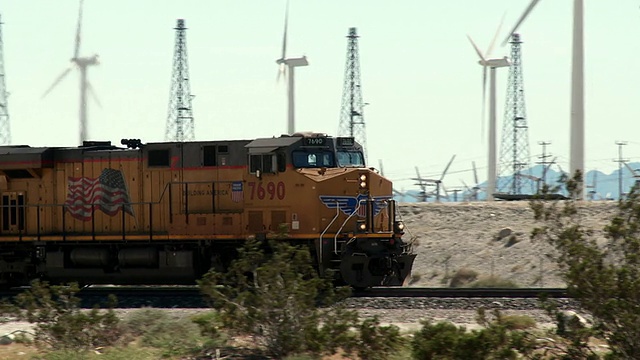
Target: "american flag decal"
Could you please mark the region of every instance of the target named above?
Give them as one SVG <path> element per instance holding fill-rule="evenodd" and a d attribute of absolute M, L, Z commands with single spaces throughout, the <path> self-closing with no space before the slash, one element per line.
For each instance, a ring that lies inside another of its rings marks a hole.
<path fill-rule="evenodd" d="M 237 181 L 232 183 L 231 195 L 232 201 L 238 203 L 238 202 L 242 202 L 244 198 L 243 193 L 243 184 L 241 181 Z"/>
<path fill-rule="evenodd" d="M 84 221 L 89 221 L 92 217 L 92 208 L 103 211 L 107 215 L 113 216 L 122 210 L 134 216 L 122 171 L 113 169 L 104 169 L 98 178 L 78 177 L 68 177 L 68 191 L 65 203 L 65 209 L 75 218 Z"/>

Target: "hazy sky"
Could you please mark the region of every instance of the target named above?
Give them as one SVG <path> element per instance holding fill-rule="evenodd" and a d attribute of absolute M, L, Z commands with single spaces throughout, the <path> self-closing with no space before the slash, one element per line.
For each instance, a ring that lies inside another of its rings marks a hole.
<path fill-rule="evenodd" d="M 457 157 L 444 181 L 449 188 L 472 182 L 471 161 L 476 161 L 481 182 L 486 179 L 487 143 L 481 137 L 481 65 L 465 35 L 469 34 L 485 50 L 506 11 L 501 41 L 530 0 L 461 0 L 439 1 L 411 0 L 290 0 L 288 57 L 307 56 L 311 66 L 296 69 L 296 129 L 337 134 L 345 67 L 348 27 L 358 29 L 363 98 L 371 105 L 364 108 L 370 165 L 377 166 L 381 158 L 386 175 L 396 182 L 398 188 L 415 188 L 409 179 L 418 165 L 423 176 L 438 176 L 454 153 Z M 164 140 L 177 18 L 185 18 L 196 136 L 196 140 L 237 139 L 277 136 L 286 132 L 286 83 L 276 84 L 286 0 L 85 0 L 81 56 L 99 54 L 101 65 L 89 68 L 89 77 L 103 107 L 89 100 L 89 138 L 118 142 L 122 138 L 140 138 L 145 142 Z M 43 100 L 42 95 L 61 72 L 71 65 L 78 9 L 78 0 L 4 0 L 0 2 L 6 78 L 13 143 L 40 146 L 75 145 L 78 137 L 79 77 L 75 70 Z M 612 161 L 619 154 L 615 141 L 627 140 L 623 155 L 633 161 L 640 161 L 640 68 L 637 64 L 640 51 L 640 0 L 587 0 L 585 6 L 586 168 L 609 172 L 618 166 Z M 542 153 L 538 141 L 550 141 L 549 150 L 564 169 L 568 169 L 572 0 L 541 0 L 521 29 L 525 96 L 532 162 Z M 508 69 L 498 69 L 498 140 L 501 136 Z M 510 54 L 509 45 L 495 48 L 493 58 Z"/>

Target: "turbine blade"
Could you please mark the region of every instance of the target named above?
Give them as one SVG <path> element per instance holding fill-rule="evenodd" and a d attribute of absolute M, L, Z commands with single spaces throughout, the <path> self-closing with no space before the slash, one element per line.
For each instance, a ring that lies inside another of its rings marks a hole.
<path fill-rule="evenodd" d="M 557 158 L 557 156 L 553 158 L 551 162 L 550 161 L 544 170 L 546 173 L 550 168 L 552 164 L 554 164 Z"/>
<path fill-rule="evenodd" d="M 516 32 L 516 31 L 526 18 L 528 15 L 539 1 L 540 0 L 532 0 L 512 29 L 502 43 L 502 46 L 506 45 L 506 44 L 509 40 L 512 34 Z"/>
<path fill-rule="evenodd" d="M 475 161 L 472 161 L 472 165 L 473 169 L 475 186 L 479 185 L 478 184 L 478 180 L 477 171 L 475 163 Z"/>
<path fill-rule="evenodd" d="M 87 89 L 89 93 L 100 108 L 102 108 L 102 105 L 98 98 L 96 93 L 93 87 L 90 82 L 87 81 Z"/>
<path fill-rule="evenodd" d="M 286 70 L 285 67 L 286 67 L 285 63 L 281 63 L 279 66 L 276 82 L 279 83 L 282 77 L 285 77 L 286 79 L 286 73 L 285 75 Z"/>
<path fill-rule="evenodd" d="M 78 21 L 76 34 L 75 43 L 74 55 L 74 59 L 78 58 L 79 54 L 80 47 L 81 41 L 81 30 L 82 18 L 83 4 L 83 0 L 80 0 L 79 11 Z"/>
<path fill-rule="evenodd" d="M 442 183 L 440 184 L 443 191 L 445 195 L 445 197 L 448 201 L 449 199 L 449 193 L 446 188 L 444 184 L 445 183 Z"/>
<path fill-rule="evenodd" d="M 41 98 L 41 99 L 47 96 L 60 81 L 71 71 L 71 67 L 65 70 L 55 79 L 53 83 L 44 93 Z"/>
<path fill-rule="evenodd" d="M 485 58 L 490 58 L 492 52 L 495 45 L 495 43 L 500 33 L 500 31 L 503 25 L 506 15 L 506 10 L 502 17 L 499 25 L 490 44 L 485 53 Z"/>
<path fill-rule="evenodd" d="M 440 178 L 440 181 L 442 181 L 446 174 L 450 166 L 454 160 L 456 156 L 455 154 L 454 154 L 451 159 L 447 165 Z"/>
<path fill-rule="evenodd" d="M 289 4 L 289 0 L 287 0 L 286 5 L 285 19 L 284 26 L 283 40 L 282 49 L 281 59 L 285 60 L 286 55 L 287 39 L 288 24 Z"/>
<path fill-rule="evenodd" d="M 484 56 L 482 54 L 479 48 L 478 47 L 469 35 L 467 35 L 467 37 L 471 43 L 476 52 L 482 61 L 486 61 Z"/>
<path fill-rule="evenodd" d="M 631 172 L 632 176 L 636 177 L 636 171 L 632 168 L 628 164 L 627 162 L 623 162 L 626 168 Z"/>
<path fill-rule="evenodd" d="M 470 192 L 472 191 L 470 187 L 462 180 L 460 180 L 464 186 L 466 190 Z"/>

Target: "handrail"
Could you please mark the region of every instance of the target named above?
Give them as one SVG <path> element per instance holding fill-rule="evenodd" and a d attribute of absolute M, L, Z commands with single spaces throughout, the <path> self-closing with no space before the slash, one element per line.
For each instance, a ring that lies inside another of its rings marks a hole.
<path fill-rule="evenodd" d="M 336 214 L 332 220 L 323 231 L 320 236 L 319 243 L 320 241 L 320 259 L 322 262 L 322 250 L 323 246 L 322 239 L 324 235 L 330 227 L 338 217 L 340 213 L 340 208 L 339 203 L 340 202 L 336 201 Z M 337 255 L 336 243 L 334 241 L 334 251 Z"/>
<path fill-rule="evenodd" d="M 157 201 L 125 202 L 127 203 L 116 204 L 121 206 L 122 216 L 122 225 L 120 231 L 122 235 L 122 240 L 126 241 L 126 233 L 125 226 L 126 220 L 125 207 L 139 206 L 143 207 L 148 205 L 149 211 L 149 238 L 152 239 L 153 235 L 153 205 L 162 205 L 167 190 L 171 193 L 171 186 L 175 184 L 202 184 L 231 183 L 235 181 L 230 180 L 222 181 L 183 181 L 169 182 L 165 183 L 164 187 Z M 66 218 L 64 215 L 64 209 L 68 206 L 66 203 L 44 204 L 38 204 L 4 205 L 0 204 L 0 209 L 27 209 L 36 208 L 36 239 L 40 239 L 42 235 L 40 230 L 41 226 L 41 218 L 40 209 L 45 208 L 60 208 L 63 210 L 61 223 L 62 229 L 62 238 L 64 242 L 67 236 L 66 225 Z M 94 214 L 97 206 L 106 205 L 114 205 L 113 203 L 95 202 L 85 203 L 81 205 L 91 206 L 91 235 L 94 240 L 96 235 L 95 228 L 95 218 Z M 25 228 L 19 228 L 18 233 L 20 238 L 27 233 Z M 185 216 L 188 216 L 188 201 L 186 201 L 187 207 Z M 212 198 L 215 197 L 215 192 L 212 192 Z M 0 234 L 5 233 L 1 229 Z"/>
<path fill-rule="evenodd" d="M 354 210 L 347 218 L 336 233 L 334 237 L 334 251 L 336 255 L 337 253 L 337 239 L 338 235 L 342 232 L 342 230 L 348 221 L 352 218 L 354 214 L 356 214 L 361 206 L 363 201 L 366 203 L 369 199 L 360 199 L 357 206 Z"/>

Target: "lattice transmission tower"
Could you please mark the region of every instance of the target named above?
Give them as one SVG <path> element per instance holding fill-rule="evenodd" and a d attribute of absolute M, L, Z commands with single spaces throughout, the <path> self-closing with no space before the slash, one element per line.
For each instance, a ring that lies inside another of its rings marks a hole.
<path fill-rule="evenodd" d="M 190 91 L 186 41 L 186 28 L 184 19 L 178 19 L 176 29 L 176 38 L 174 52 L 174 58 L 172 80 L 169 101 L 168 116 L 166 126 L 165 140 L 182 142 L 195 140 L 194 121 L 192 109 L 192 100 L 193 96 Z"/>
<path fill-rule="evenodd" d="M 11 143 L 11 138 L 9 117 L 8 108 L 8 94 L 6 90 L 3 49 L 2 30 L 2 23 L 0 18 L 0 145 L 5 145 Z"/>
<path fill-rule="evenodd" d="M 360 69 L 358 50 L 358 35 L 355 27 L 349 28 L 345 74 L 338 136 L 352 136 L 363 148 L 366 160 L 367 153 L 366 148 L 366 138 L 365 123 L 363 113 L 363 109 L 366 104 L 363 100 L 361 88 Z"/>
<path fill-rule="evenodd" d="M 499 166 L 497 189 L 498 193 L 519 194 L 529 194 L 533 193 L 535 180 L 532 183 L 528 167 L 530 162 L 528 128 L 526 117 L 526 113 L 522 69 L 521 42 L 519 34 L 513 34 L 510 42 L 511 46 L 511 65 L 509 70 L 507 95 L 506 97 Z"/>

